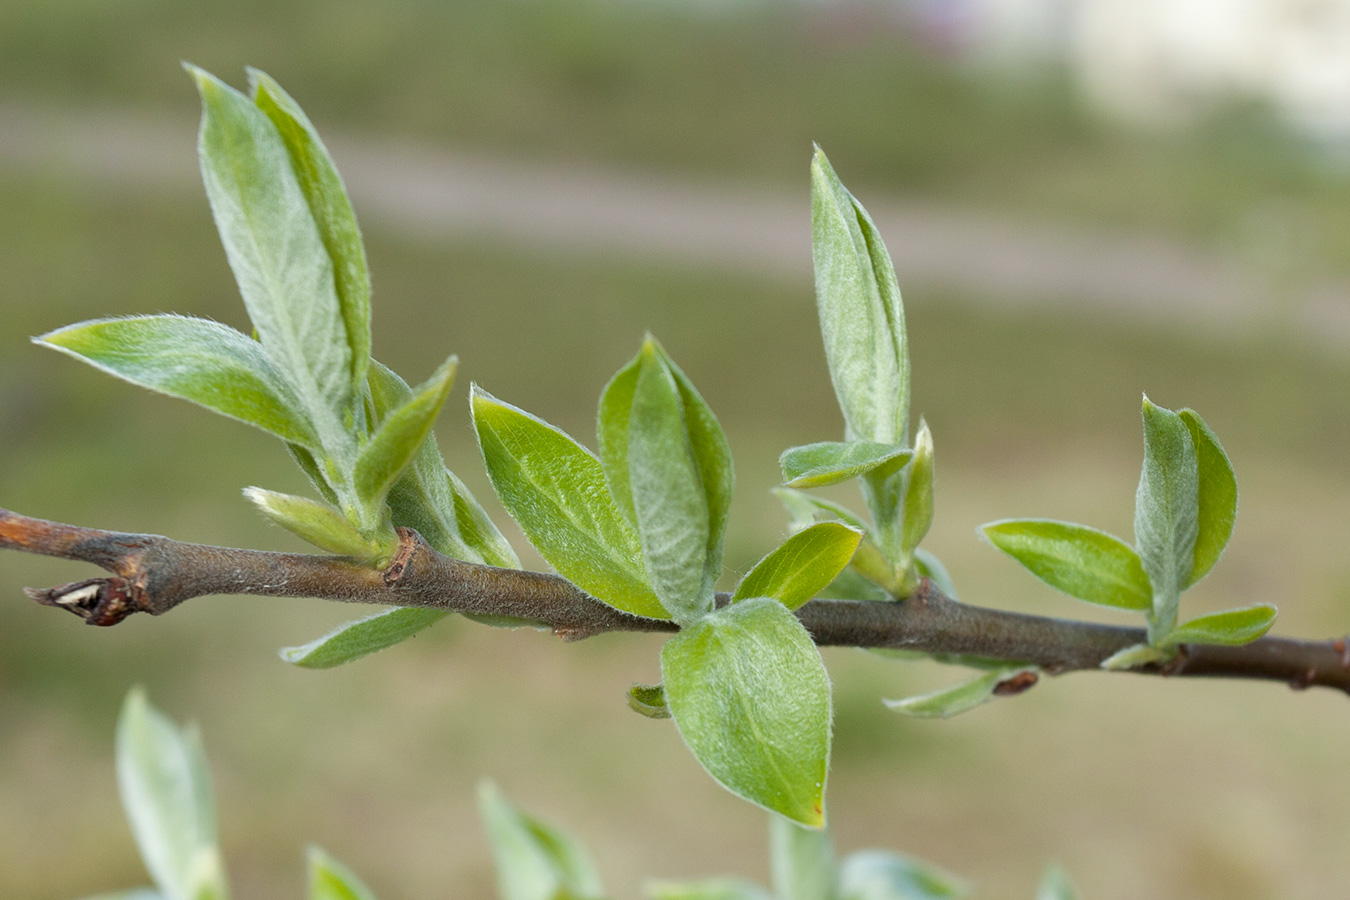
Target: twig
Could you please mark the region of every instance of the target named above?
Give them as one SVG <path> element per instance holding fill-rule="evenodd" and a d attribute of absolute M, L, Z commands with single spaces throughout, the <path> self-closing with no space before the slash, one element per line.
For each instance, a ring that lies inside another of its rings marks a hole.
<path fill-rule="evenodd" d="M 35 519 L 0 509 L 0 547 L 93 563 L 113 573 L 113 577 L 84 580 L 48 589 L 25 589 L 33 600 L 72 611 L 93 625 L 114 625 L 136 611 L 160 616 L 190 598 L 214 593 L 318 598 L 355 603 L 421 607 L 542 622 L 564 639 L 574 640 L 612 631 L 674 631 L 673 623 L 628 615 L 597 601 L 560 576 L 473 564 L 440 555 L 414 531 L 400 528 L 400 548 L 393 562 L 383 570 L 361 566 L 346 558 L 235 549 L 181 542 L 158 536 L 111 532 Z M 1101 662 L 1123 648 L 1146 641 L 1144 629 L 1065 620 L 988 609 L 957 602 L 925 580 L 914 597 L 894 602 L 816 599 L 799 608 L 797 615 L 819 645 L 906 649 L 938 654 L 971 655 L 1036 665 L 1050 674 L 1099 669 Z M 1243 647 L 1185 645 L 1169 663 L 1136 668 L 1133 672 L 1174 677 L 1222 677 L 1280 681 L 1298 689 L 1321 685 L 1350 692 L 1350 649 L 1345 640 L 1309 641 L 1267 636 Z"/>

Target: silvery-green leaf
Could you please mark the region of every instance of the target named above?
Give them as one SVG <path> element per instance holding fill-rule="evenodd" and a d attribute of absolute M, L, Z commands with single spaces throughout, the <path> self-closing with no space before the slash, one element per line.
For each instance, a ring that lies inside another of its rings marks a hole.
<path fill-rule="evenodd" d="M 938 558 L 930 552 L 922 548 L 916 548 L 914 555 L 916 568 L 921 576 L 929 579 L 948 597 L 952 599 L 958 599 L 954 584 L 948 571 Z"/>
<path fill-rule="evenodd" d="M 336 290 L 333 267 L 306 198 L 293 171 L 289 150 L 271 119 L 248 98 L 202 70 L 189 66 L 204 105 L 198 148 L 203 179 L 220 236 L 247 310 L 266 354 L 294 390 L 327 454 L 350 466 L 355 445 L 346 423 L 359 409 L 360 387 L 352 378 L 351 345 Z"/>
<path fill-rule="evenodd" d="M 1132 610 L 1151 609 L 1152 593 L 1149 579 L 1135 551 L 1113 535 L 1074 523 L 1041 519 L 1008 519 L 982 525 L 979 532 L 994 546 L 1011 556 L 1046 583 L 1076 598 L 1097 604 Z"/>
<path fill-rule="evenodd" d="M 733 602 L 755 597 L 775 598 L 794 611 L 825 588 L 847 567 L 863 538 L 862 532 L 837 522 L 821 522 L 794 534 L 752 568 L 737 586 L 733 595 Z"/>
<path fill-rule="evenodd" d="M 790 517 L 791 526 L 794 531 L 803 529 L 820 520 L 837 519 L 852 527 L 864 532 L 868 532 L 868 527 L 862 518 L 842 505 L 790 487 L 777 486 L 770 490 L 782 502 Z"/>
<path fill-rule="evenodd" d="M 1001 686 L 1007 684 L 1018 685 L 1018 691 L 1026 689 L 1022 685 L 1034 684 L 1040 672 L 1034 667 L 1007 667 L 990 671 L 962 684 L 922 695 L 896 700 L 883 700 L 888 708 L 906 715 L 928 718 L 949 718 L 983 704 L 996 696 Z"/>
<path fill-rule="evenodd" d="M 911 458 L 911 451 L 897 445 L 855 440 L 843 442 L 821 442 L 790 448 L 781 455 L 779 462 L 786 485 L 790 488 L 808 488 L 834 485 L 871 472 L 894 473 Z"/>
<path fill-rule="evenodd" d="M 355 465 L 353 481 L 358 497 L 369 506 L 377 509 L 383 506 L 391 487 L 415 459 L 430 436 L 433 424 L 449 394 L 457 367 L 457 358 L 451 355 L 425 383 L 416 388 L 406 400 L 383 416 L 378 426 L 360 452 Z"/>
<path fill-rule="evenodd" d="M 666 704 L 663 685 L 647 685 L 635 683 L 630 688 L 627 695 L 629 707 L 642 715 L 649 718 L 661 719 L 670 718 L 670 711 Z"/>
<path fill-rule="evenodd" d="M 1099 664 L 1102 669 L 1110 671 L 1121 671 L 1166 660 L 1172 654 L 1158 647 L 1147 644 L 1134 644 L 1117 651 Z"/>
<path fill-rule="evenodd" d="M 912 554 L 930 530 L 934 515 L 934 447 L 931 432 L 922 417 L 915 437 L 913 454 L 906 483 L 901 541 L 902 552 Z"/>
<path fill-rule="evenodd" d="M 312 846 L 307 850 L 308 872 L 308 900 L 375 900 L 374 894 L 349 869 L 317 847 Z"/>
<path fill-rule="evenodd" d="M 847 437 L 891 444 L 905 444 L 909 401 L 909 359 L 902 304 L 893 266 L 874 224 L 861 205 L 843 186 L 822 151 L 817 147 L 812 162 L 812 225 L 817 305 L 831 377 L 847 427 Z"/>
<path fill-rule="evenodd" d="M 909 857 L 882 850 L 863 850 L 851 854 L 843 861 L 838 886 L 837 900 L 959 900 L 970 895 L 972 890 L 968 883 L 928 863 Z"/>
<path fill-rule="evenodd" d="M 335 554 L 346 556 L 379 567 L 387 564 L 397 547 L 397 537 L 390 526 L 385 534 L 369 537 L 363 536 L 348 519 L 331 506 L 305 498 L 271 491 L 256 487 L 244 488 L 244 496 L 271 521 L 290 531 L 309 543 Z"/>
<path fill-rule="evenodd" d="M 1247 607 L 1212 613 L 1195 618 L 1176 627 L 1163 638 L 1160 646 L 1169 647 L 1185 644 L 1214 644 L 1232 646 L 1245 645 L 1263 636 L 1274 624 L 1277 614 L 1277 608 L 1270 604 L 1260 604 Z"/>
<path fill-rule="evenodd" d="M 341 178 L 317 132 L 298 104 L 268 74 L 249 68 L 248 75 L 255 103 L 271 120 L 290 154 L 292 170 L 308 204 L 320 237 L 332 263 L 336 293 L 350 351 L 352 385 L 364 384 L 370 354 L 370 284 L 364 250 L 356 218 Z"/>
<path fill-rule="evenodd" d="M 654 618 L 670 618 L 647 581 L 639 540 L 611 497 L 598 459 L 566 434 L 534 416 L 496 399 L 475 386 L 472 390 L 473 418 L 485 466 L 499 498 L 536 549 L 557 571 L 597 599 L 628 613 Z"/>
<path fill-rule="evenodd" d="M 500 900 L 600 900 L 604 892 L 594 864 L 585 850 L 568 835 L 528 815 L 508 801 L 491 781 L 482 781 L 479 785 L 480 813 L 491 844 L 496 865 Z"/>
<path fill-rule="evenodd" d="M 1204 577 L 1221 556 L 1231 536 L 1236 519 L 1238 496 L 1236 478 L 1231 463 L 1214 433 L 1194 410 L 1182 409 L 1178 415 L 1189 430 L 1196 452 L 1198 476 L 1198 517 L 1193 566 L 1183 585 L 1187 588 Z"/>
<path fill-rule="evenodd" d="M 666 700 L 677 727 L 696 758 L 719 783 L 741 797 L 811 828 L 825 825 L 824 793 L 830 741 L 831 711 L 829 680 L 817 649 L 799 620 L 779 602 L 761 597 L 725 607 L 698 620 L 670 639 L 662 649 L 661 661 Z"/>
<path fill-rule="evenodd" d="M 834 900 L 837 875 L 833 842 L 827 830 L 805 828 L 789 820 L 776 816 L 770 816 L 769 831 L 771 881 L 777 900 Z"/>
<path fill-rule="evenodd" d="M 1050 866 L 1046 870 L 1037 889 L 1036 900 L 1079 900 L 1080 895 L 1066 873 L 1059 866 Z"/>
<path fill-rule="evenodd" d="M 677 882 L 649 881 L 644 886 L 645 895 L 652 900 L 776 900 L 773 896 L 758 885 L 737 879 L 725 878 L 716 878 L 697 882 Z"/>
<path fill-rule="evenodd" d="M 117 729 L 117 774 L 123 805 L 140 853 L 155 886 L 169 900 L 226 900 L 228 893 L 218 852 L 214 798 L 199 736 L 194 728 L 182 729 L 149 705 L 143 690 L 135 687 L 124 702 Z"/>
<path fill-rule="evenodd" d="M 1192 571 L 1198 526 L 1198 479 L 1196 451 L 1188 427 L 1177 414 L 1153 404 L 1145 397 L 1143 401 L 1143 417 L 1145 454 L 1135 506 L 1135 545 L 1144 570 L 1148 574 L 1152 588 L 1152 612 L 1149 622 L 1149 637 L 1151 644 L 1173 628 L 1180 593 Z"/>
<path fill-rule="evenodd" d="M 380 612 L 364 618 L 345 623 L 328 634 L 303 645 L 283 648 L 279 653 L 283 660 L 302 668 L 321 669 L 334 667 L 366 656 L 405 640 L 450 614 L 446 610 L 410 607 L 398 607 Z"/>
<path fill-rule="evenodd" d="M 259 343 L 225 325 L 202 319 L 168 315 L 158 315 L 89 321 L 64 327 L 35 338 L 33 342 L 56 349 L 134 384 L 186 400 L 269 432 L 288 442 L 317 450 L 319 441 L 288 381 L 276 370 Z"/>

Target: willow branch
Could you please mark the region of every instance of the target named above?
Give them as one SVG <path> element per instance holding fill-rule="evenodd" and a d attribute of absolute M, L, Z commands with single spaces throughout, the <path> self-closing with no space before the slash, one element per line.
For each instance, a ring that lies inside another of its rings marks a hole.
<path fill-rule="evenodd" d="M 346 558 L 235 549 L 182 542 L 159 536 L 112 532 L 45 521 L 0 510 L 0 547 L 92 563 L 113 574 L 45 589 L 24 589 L 31 599 L 78 614 L 92 625 L 114 625 L 137 611 L 159 616 L 192 597 L 215 594 L 311 597 L 353 603 L 432 608 L 462 613 L 529 620 L 545 624 L 566 640 L 610 632 L 675 631 L 672 622 L 630 616 L 594 599 L 560 576 L 473 564 L 441 555 L 414 531 L 401 528 L 398 554 L 384 570 L 360 565 Z M 892 602 L 816 599 L 796 612 L 818 645 L 905 649 L 937 654 L 973 655 L 1034 665 L 1051 674 L 1098 669 L 1102 661 L 1126 647 L 1147 641 L 1145 630 L 1000 611 L 959 603 L 925 580 L 914 597 Z M 1170 663 L 1136 668 L 1132 672 L 1177 677 L 1219 677 L 1280 681 L 1297 688 L 1326 685 L 1350 693 L 1350 647 L 1345 640 L 1311 641 L 1268 636 L 1242 647 L 1185 645 Z"/>

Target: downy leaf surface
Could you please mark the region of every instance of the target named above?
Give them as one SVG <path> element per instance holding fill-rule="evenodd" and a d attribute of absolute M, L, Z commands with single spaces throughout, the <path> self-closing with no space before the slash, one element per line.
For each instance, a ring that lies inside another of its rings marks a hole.
<path fill-rule="evenodd" d="M 1184 644 L 1212 644 L 1232 646 L 1243 646 L 1265 635 L 1273 625 L 1277 616 L 1277 608 L 1269 604 L 1259 604 L 1247 607 L 1222 611 L 1201 616 L 1179 625 L 1165 636 L 1161 645 L 1169 647 Z"/>
<path fill-rule="evenodd" d="M 1130 610 L 1151 609 L 1152 593 L 1150 582 L 1135 551 L 1113 535 L 1082 525 L 1054 520 L 1036 519 L 1009 519 L 981 525 L 981 533 L 992 545 L 1015 559 L 1036 576 L 1051 586 L 1080 600 Z"/>
<path fill-rule="evenodd" d="M 1143 568 L 1151 582 L 1153 600 L 1149 626 L 1149 643 L 1154 643 L 1174 626 L 1180 592 L 1186 585 L 1193 567 L 1194 551 L 1198 529 L 1198 480 L 1196 451 L 1188 428 L 1177 414 L 1153 404 L 1145 397 L 1143 403 L 1143 414 L 1145 454 L 1135 506 L 1135 545 Z"/>
<path fill-rule="evenodd" d="M 353 478 L 357 496 L 374 510 L 382 507 L 392 486 L 418 455 L 431 434 L 434 422 L 449 395 L 457 365 L 457 358 L 451 355 L 428 380 L 412 392 L 408 398 L 384 416 L 357 458 Z"/>
<path fill-rule="evenodd" d="M 1197 534 L 1194 549 L 1193 566 L 1182 587 L 1189 587 L 1205 576 L 1221 556 L 1232 534 L 1237 512 L 1238 494 L 1235 473 L 1226 454 L 1214 433 L 1194 410 L 1184 409 L 1177 413 L 1190 432 L 1197 459 L 1198 481 L 1198 499 Z"/>
<path fill-rule="evenodd" d="M 841 442 L 821 442 L 791 448 L 783 453 L 779 460 L 786 486 L 790 488 L 811 488 L 833 485 L 873 472 L 885 474 L 896 471 L 908 462 L 912 454 L 910 450 L 896 445 L 860 440 Z"/>
<path fill-rule="evenodd" d="M 791 610 L 797 609 L 826 588 L 847 567 L 863 538 L 861 531 L 836 522 L 821 522 L 796 533 L 756 564 L 737 586 L 733 595 L 733 602 L 755 597 L 775 598 Z"/>
<path fill-rule="evenodd" d="M 377 566 L 386 564 L 396 550 L 396 536 L 391 532 L 388 540 L 382 542 L 362 535 L 342 513 L 330 506 L 307 498 L 275 492 L 256 487 L 244 488 L 244 496 L 271 521 L 317 547 L 335 554 L 347 556 Z"/>
<path fill-rule="evenodd" d="M 921 417 L 919 428 L 915 436 L 913 456 L 909 466 L 903 509 L 903 522 L 900 542 L 902 553 L 912 555 L 931 528 L 934 516 L 934 492 L 935 466 L 933 438 L 926 422 Z"/>

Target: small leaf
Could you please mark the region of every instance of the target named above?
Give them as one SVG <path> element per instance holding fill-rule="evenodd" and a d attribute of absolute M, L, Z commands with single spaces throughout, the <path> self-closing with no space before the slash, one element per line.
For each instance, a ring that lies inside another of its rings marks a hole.
<path fill-rule="evenodd" d="M 1149 580 L 1135 551 L 1113 535 L 1078 524 L 1045 519 L 1011 519 L 989 523 L 980 527 L 981 534 L 995 547 L 1013 557 L 1037 577 L 1058 590 L 1085 601 L 1124 609 L 1147 610 L 1151 608 L 1152 594 Z"/>
<path fill-rule="evenodd" d="M 1236 478 L 1231 463 L 1214 433 L 1194 410 L 1184 409 L 1178 414 L 1189 430 L 1197 455 L 1199 509 L 1193 566 L 1182 587 L 1188 587 L 1204 577 L 1221 556 L 1231 536 L 1236 519 L 1238 496 Z"/>
<path fill-rule="evenodd" d="M 491 781 L 482 781 L 479 785 L 480 813 L 493 848 L 501 900 L 599 900 L 604 892 L 594 865 L 589 856 L 570 836 L 531 817 L 509 802 Z"/>
<path fill-rule="evenodd" d="M 662 719 L 670 718 L 670 711 L 666 704 L 663 687 L 659 685 L 647 685 L 636 683 L 630 687 L 627 695 L 630 708 L 647 718 Z"/>
<path fill-rule="evenodd" d="M 884 700 L 885 705 L 896 712 L 917 717 L 946 719 L 974 708 L 994 698 L 1004 685 L 1015 685 L 1018 692 L 1035 683 L 1040 671 L 1034 667 L 1003 667 L 983 674 L 963 684 L 922 695 L 898 700 Z"/>
<path fill-rule="evenodd" d="M 887 474 L 896 471 L 908 462 L 912 454 L 908 449 L 895 445 L 856 440 L 844 442 L 821 442 L 791 448 L 782 454 L 779 461 L 786 485 L 791 488 L 810 488 L 834 485 L 868 473 Z"/>
<path fill-rule="evenodd" d="M 307 852 L 309 885 L 308 900 L 375 900 L 374 894 L 346 867 L 317 847 L 311 846 Z"/>
<path fill-rule="evenodd" d="M 35 338 L 33 342 L 56 349 L 134 384 L 189 401 L 274 434 L 283 440 L 317 450 L 320 443 L 286 379 L 277 371 L 257 342 L 225 325 L 203 319 L 166 315 L 88 321 L 64 327 Z"/>
<path fill-rule="evenodd" d="M 377 509 L 383 505 L 391 487 L 417 456 L 431 433 L 433 424 L 449 394 L 457 366 L 457 358 L 451 355 L 426 382 L 413 391 L 407 400 L 384 416 L 377 429 L 360 453 L 355 465 L 353 481 L 358 497 L 370 507 Z"/>
<path fill-rule="evenodd" d="M 398 607 L 343 624 L 329 634 L 303 645 L 284 648 L 279 652 L 284 661 L 303 668 L 318 669 L 331 668 L 363 657 L 402 642 L 450 614 L 446 610 L 411 607 Z"/>
<path fill-rule="evenodd" d="M 909 467 L 904 504 L 901 548 L 903 552 L 912 554 L 930 530 L 934 516 L 934 449 L 932 435 L 925 421 L 921 418 L 914 444 L 913 457 Z"/>
<path fill-rule="evenodd" d="M 774 893 L 779 900 L 834 900 L 836 880 L 835 854 L 832 840 L 826 829 L 808 829 L 784 818 L 773 816 L 770 820 L 770 866 Z"/>
<path fill-rule="evenodd" d="M 1110 671 L 1121 671 L 1149 664 L 1165 661 L 1171 654 L 1163 649 L 1147 644 L 1134 644 L 1117 651 L 1099 664 L 1102 669 Z"/>
<path fill-rule="evenodd" d="M 597 599 L 626 612 L 652 618 L 670 618 L 647 583 L 639 540 L 610 497 L 599 460 L 566 434 L 530 414 L 493 397 L 475 386 L 472 391 L 473 418 L 485 466 L 499 498 L 536 549 L 557 571 Z"/>
<path fill-rule="evenodd" d="M 681 736 L 704 768 L 730 792 L 809 827 L 824 826 L 824 792 L 829 751 L 831 710 L 829 680 L 817 649 L 799 620 L 779 602 L 762 598 L 749 600 L 715 611 L 682 630 L 663 646 L 661 657 L 666 700 Z"/>
<path fill-rule="evenodd" d="M 1179 625 L 1166 635 L 1161 644 L 1164 648 L 1184 644 L 1214 644 L 1232 646 L 1242 646 L 1262 637 L 1274 624 L 1277 614 L 1276 606 L 1268 604 L 1259 604 L 1243 608 L 1226 610 L 1201 616 Z"/>
<path fill-rule="evenodd" d="M 365 537 L 337 510 L 327 505 L 305 498 L 271 491 L 256 487 L 244 488 L 244 496 L 272 521 L 306 541 L 322 549 L 382 568 L 392 557 L 397 545 L 397 538 L 391 528 L 378 540 Z"/>
<path fill-rule="evenodd" d="M 597 417 L 597 435 L 599 455 L 611 493 L 618 507 L 633 528 L 638 528 L 633 502 L 628 457 L 629 427 L 635 391 L 643 357 L 639 354 L 622 367 L 606 385 L 602 392 Z"/>
<path fill-rule="evenodd" d="M 811 164 L 813 249 L 818 312 L 831 377 L 847 427 L 847 437 L 895 445 L 905 442 L 908 418 L 910 365 L 902 304 L 893 266 L 874 224 L 861 205 L 843 186 L 822 151 L 817 147 Z"/>
<path fill-rule="evenodd" d="M 650 900 L 775 900 L 775 898 L 761 887 L 752 883 L 736 879 L 723 878 L 694 882 L 673 882 L 651 881 L 644 885 L 645 893 Z"/>
<path fill-rule="evenodd" d="M 837 896 L 838 900 L 959 900 L 970 895 L 972 890 L 968 883 L 928 863 L 909 857 L 882 850 L 865 850 L 850 854 L 842 864 Z"/>
<path fill-rule="evenodd" d="M 847 567 L 863 538 L 862 532 L 839 523 L 825 521 L 798 532 L 761 560 L 739 583 L 733 595 L 733 602 L 755 597 L 775 598 L 794 611 L 826 588 Z"/>
<path fill-rule="evenodd" d="M 1066 873 L 1059 866 L 1050 866 L 1046 870 L 1037 890 L 1036 900 L 1079 900 L 1080 895 Z"/>
<path fill-rule="evenodd" d="M 948 597 L 952 599 L 958 599 L 954 584 L 948 571 L 938 558 L 930 552 L 922 548 L 915 548 L 915 564 L 918 571 L 921 576 L 929 579 L 935 585 Z"/>
<path fill-rule="evenodd" d="M 1179 594 L 1192 570 L 1198 525 L 1198 480 L 1196 451 L 1188 427 L 1177 414 L 1153 404 L 1145 396 L 1143 403 L 1145 457 L 1136 498 L 1135 517 L 1135 544 L 1143 569 L 1148 574 L 1152 588 L 1152 612 L 1149 622 L 1149 639 L 1152 644 L 1175 625 Z"/>
<path fill-rule="evenodd" d="M 862 518 L 844 506 L 789 487 L 777 486 L 770 490 L 782 502 L 790 517 L 792 530 L 799 531 L 820 520 L 836 519 L 860 531 L 867 532 L 868 527 Z"/>
<path fill-rule="evenodd" d="M 143 860 L 157 888 L 169 900 L 226 900 L 228 892 L 219 860 L 214 799 L 204 756 L 196 729 L 181 729 L 148 704 L 143 690 L 136 688 L 129 693 L 120 714 L 117 732 L 117 774 L 123 805 Z"/>

